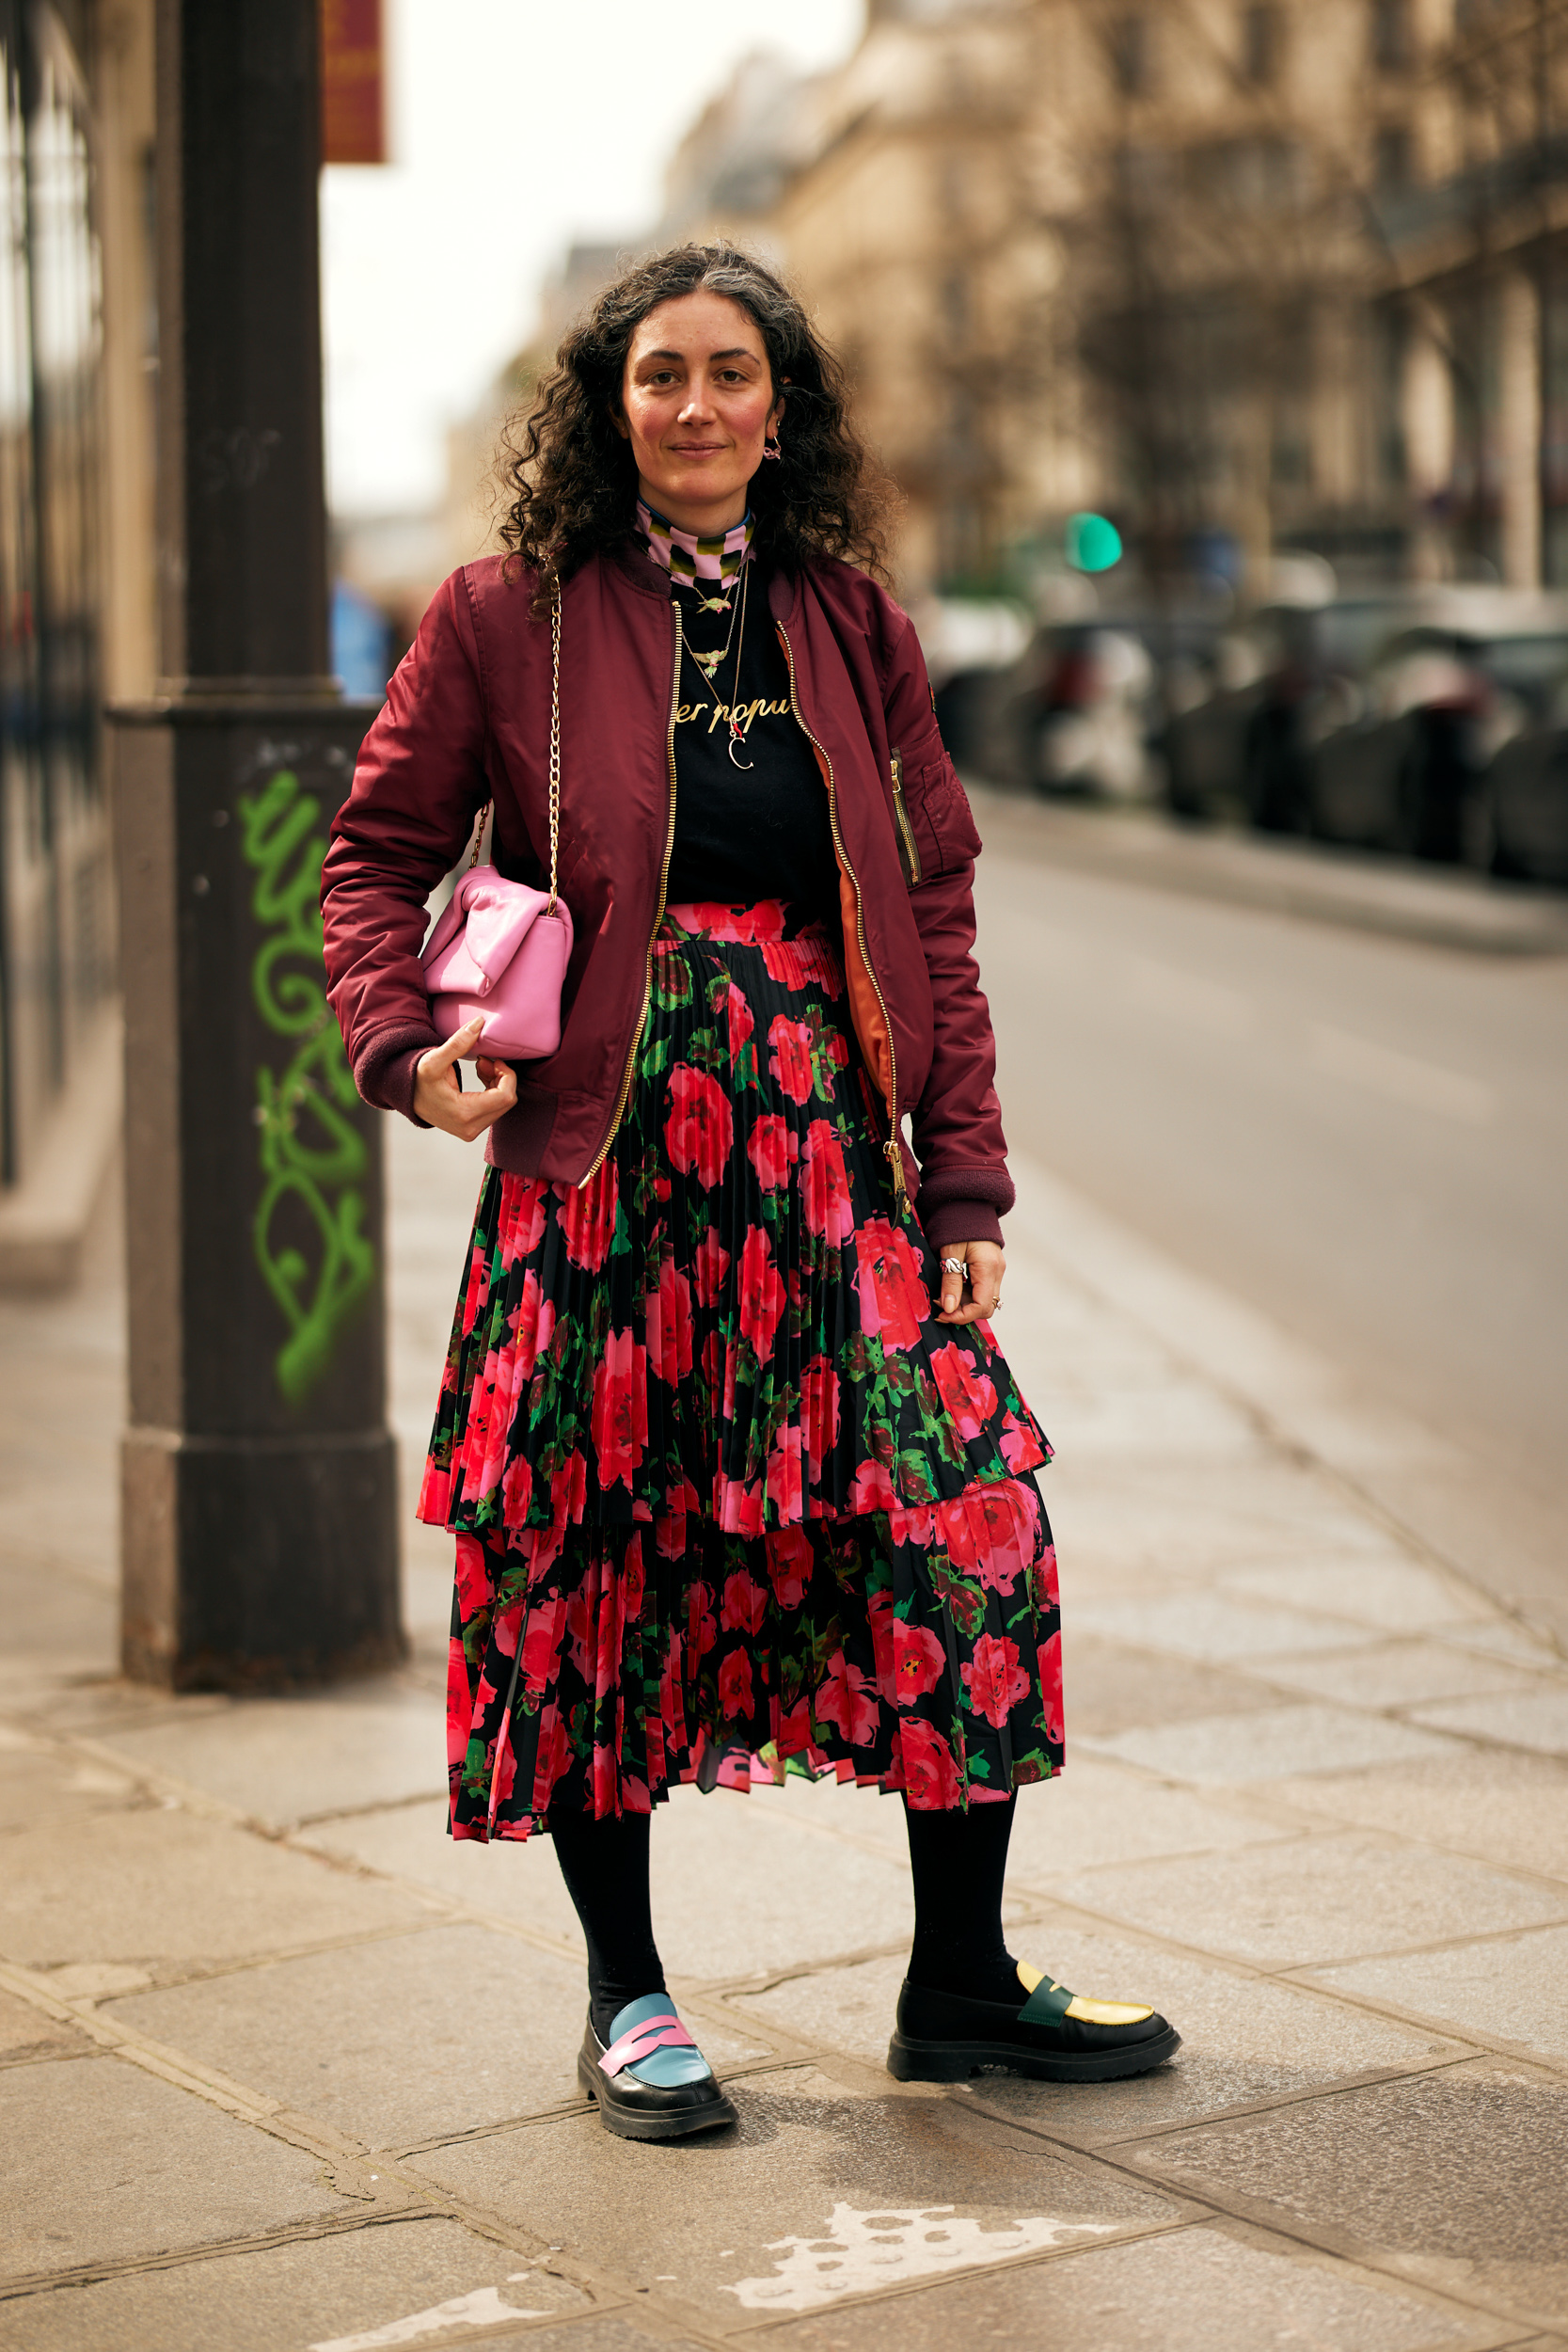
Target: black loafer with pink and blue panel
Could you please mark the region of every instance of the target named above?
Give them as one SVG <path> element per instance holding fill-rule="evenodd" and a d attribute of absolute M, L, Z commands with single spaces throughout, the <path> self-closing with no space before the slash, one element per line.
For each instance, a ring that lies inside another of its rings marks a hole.
<path fill-rule="evenodd" d="M 736 2112 L 665 1994 L 642 1996 L 623 2008 L 611 2022 L 608 2045 L 599 2042 L 590 2016 L 578 2063 L 578 2079 L 585 2093 L 597 2102 L 605 2127 L 619 2137 L 664 2141 L 736 2123 Z"/>

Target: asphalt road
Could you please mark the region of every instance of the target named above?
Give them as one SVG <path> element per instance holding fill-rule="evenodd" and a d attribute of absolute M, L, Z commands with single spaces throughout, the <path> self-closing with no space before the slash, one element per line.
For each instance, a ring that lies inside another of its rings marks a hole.
<path fill-rule="evenodd" d="M 1194 1272 L 1245 1299 L 1338 1365 L 1360 1392 L 1413 1413 L 1442 1440 L 1443 1463 L 1390 1502 L 1428 1540 L 1491 1590 L 1568 1633 L 1568 957 L 1478 955 L 1218 903 L 1052 864 L 1047 829 L 1001 803 L 987 812 L 978 889 L 983 972 L 998 1031 L 1002 1101 L 1010 1141 Z"/>

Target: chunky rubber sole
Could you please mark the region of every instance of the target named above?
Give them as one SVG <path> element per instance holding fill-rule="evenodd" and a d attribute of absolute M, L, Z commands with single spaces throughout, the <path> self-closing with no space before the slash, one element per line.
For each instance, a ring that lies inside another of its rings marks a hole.
<path fill-rule="evenodd" d="M 988 2068 L 1002 2068 L 1043 2081 L 1085 2082 L 1123 2078 L 1146 2073 L 1163 2063 L 1180 2046 L 1181 2035 L 1169 2026 L 1160 2035 L 1118 2048 L 1072 2055 L 1028 2051 L 1012 2043 L 997 2042 L 925 2042 L 912 2040 L 895 2030 L 889 2046 L 887 2069 L 899 2081 L 960 2082 Z"/>
<path fill-rule="evenodd" d="M 688 2137 L 736 2123 L 738 2120 L 733 2105 L 722 2091 L 714 2101 L 700 2106 L 673 2108 L 667 2111 L 635 2109 L 620 2106 L 602 2085 L 597 2070 L 584 2053 L 578 2052 L 577 2072 L 583 2092 L 598 2105 L 603 2124 L 614 2136 L 641 2141 L 661 2141 Z"/>

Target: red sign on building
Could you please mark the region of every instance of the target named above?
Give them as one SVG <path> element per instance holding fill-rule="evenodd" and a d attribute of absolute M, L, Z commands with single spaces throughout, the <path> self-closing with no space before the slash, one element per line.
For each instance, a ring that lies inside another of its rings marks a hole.
<path fill-rule="evenodd" d="M 320 0 L 322 151 L 324 164 L 380 165 L 386 162 L 382 0 Z"/>

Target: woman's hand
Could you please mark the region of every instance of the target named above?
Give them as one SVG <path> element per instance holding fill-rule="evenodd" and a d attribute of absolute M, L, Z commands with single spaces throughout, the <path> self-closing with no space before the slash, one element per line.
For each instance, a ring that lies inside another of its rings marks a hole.
<path fill-rule="evenodd" d="M 484 1025 L 480 1015 L 440 1045 L 426 1052 L 417 1065 L 414 1107 L 419 1116 L 431 1125 L 468 1142 L 474 1140 L 515 1105 L 516 1095 L 516 1075 L 510 1065 L 483 1056 L 475 1061 L 482 1090 L 465 1093 L 456 1064 L 474 1045 Z"/>
<path fill-rule="evenodd" d="M 939 1323 L 962 1325 L 990 1316 L 1001 1304 L 1005 1259 L 1001 1247 L 989 1241 L 947 1243 L 937 1251 L 942 1273 Z M 953 1262 L 963 1261 L 961 1271 L 953 1271 Z"/>

